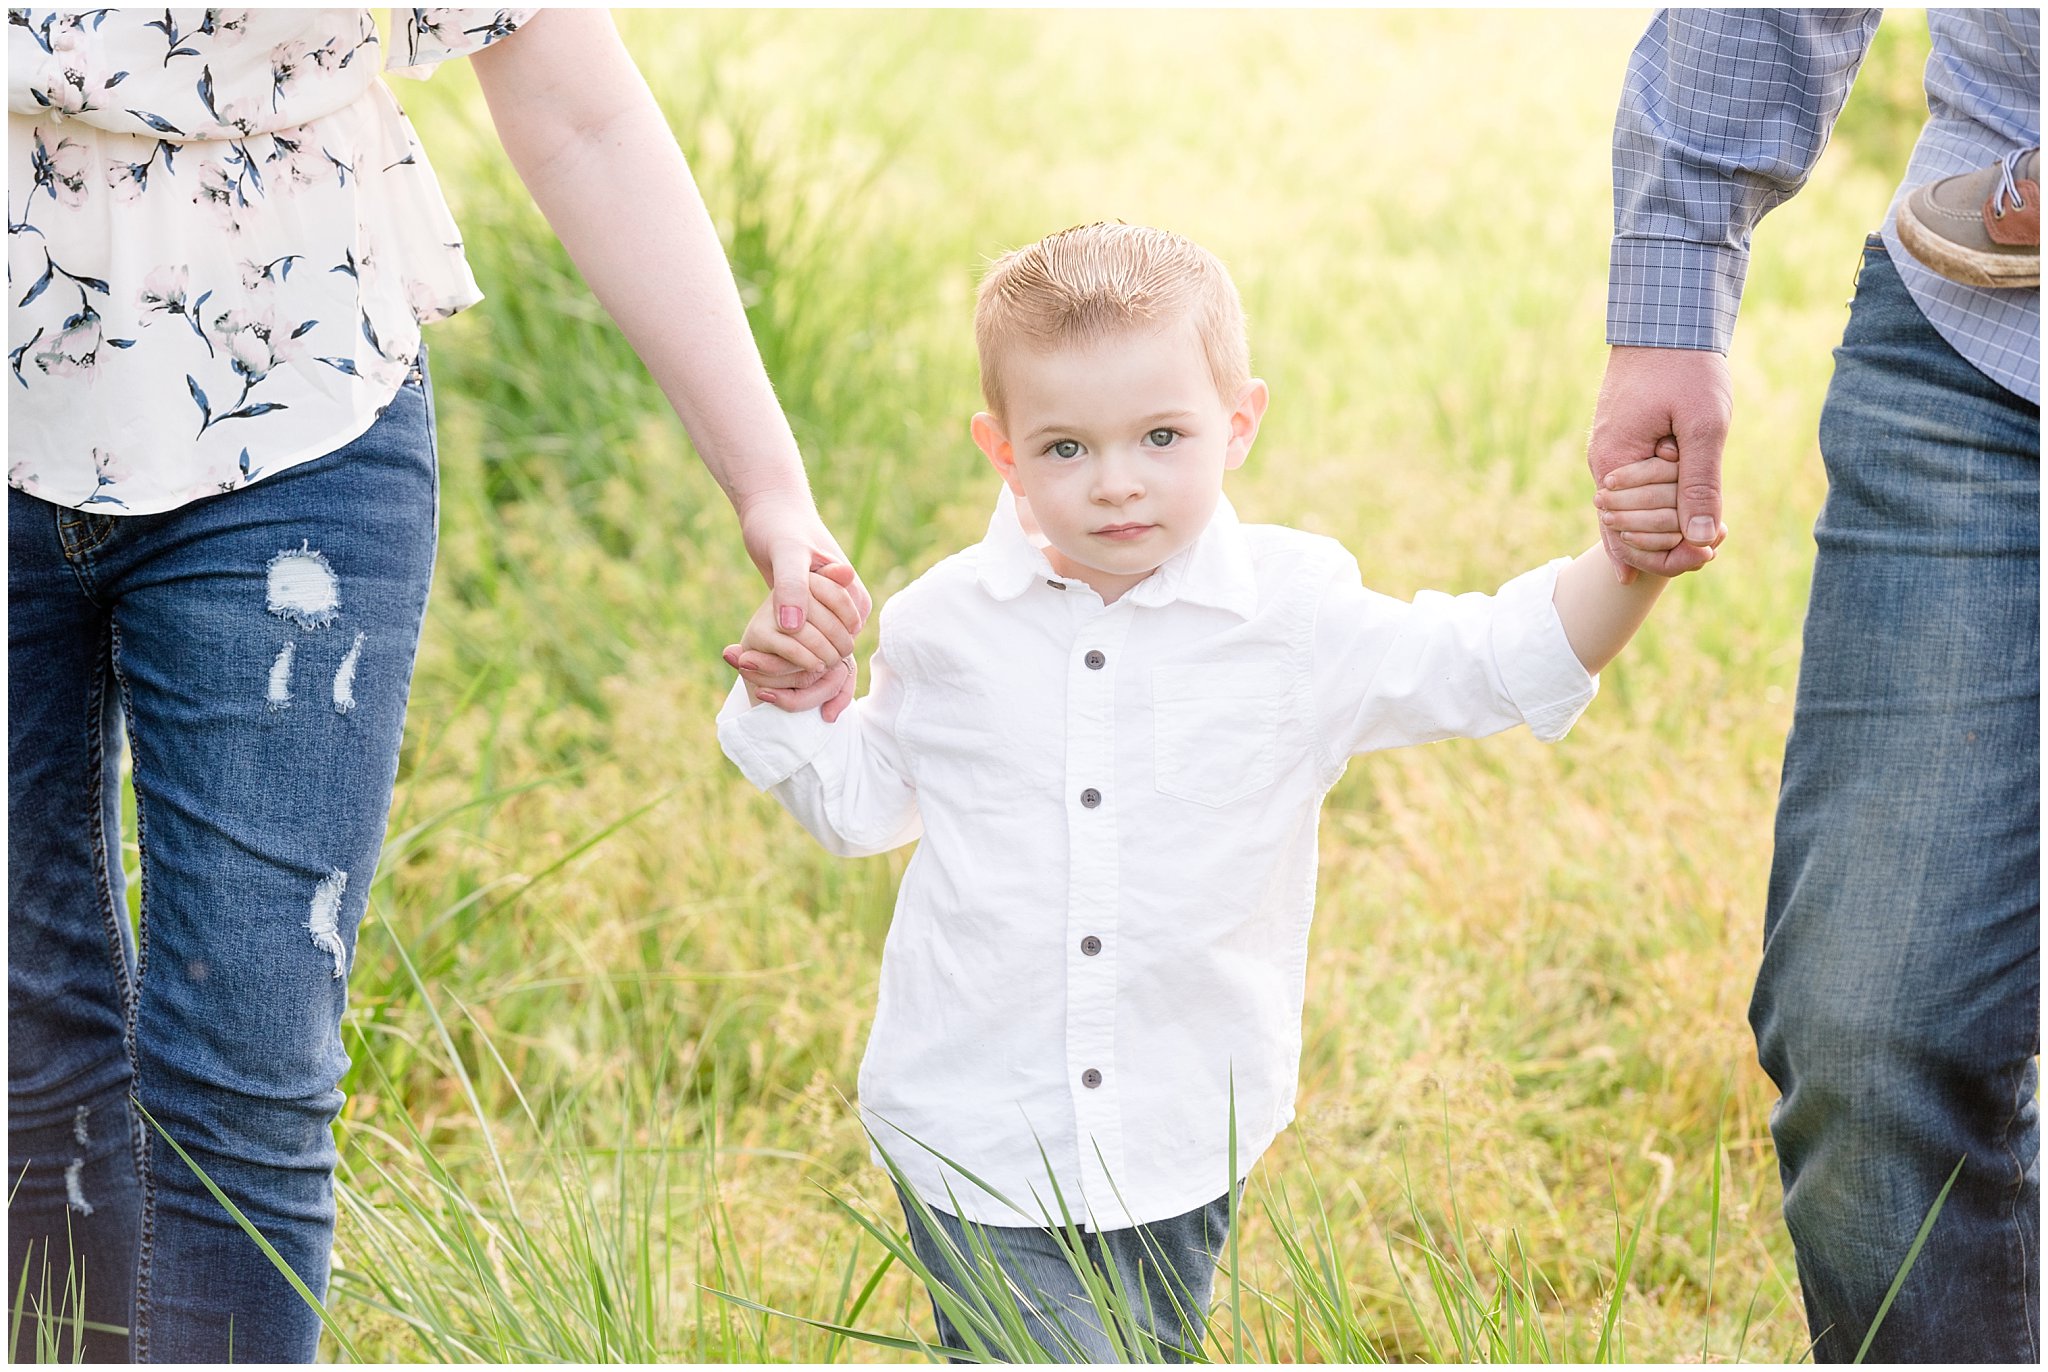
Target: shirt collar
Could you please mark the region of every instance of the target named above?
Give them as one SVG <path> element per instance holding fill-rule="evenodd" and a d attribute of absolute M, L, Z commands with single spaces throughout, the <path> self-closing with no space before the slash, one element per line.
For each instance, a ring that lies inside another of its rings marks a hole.
<path fill-rule="evenodd" d="M 1140 606 L 1159 607 L 1181 600 L 1221 609 L 1248 620 L 1255 613 L 1257 601 L 1255 568 L 1248 543 L 1229 498 L 1221 496 L 1209 524 L 1193 544 L 1172 557 L 1124 596 Z M 1042 551 L 1024 531 L 1014 493 L 1004 485 L 979 550 L 977 580 L 986 592 L 999 601 L 1013 600 L 1035 584 L 1061 580 Z"/>

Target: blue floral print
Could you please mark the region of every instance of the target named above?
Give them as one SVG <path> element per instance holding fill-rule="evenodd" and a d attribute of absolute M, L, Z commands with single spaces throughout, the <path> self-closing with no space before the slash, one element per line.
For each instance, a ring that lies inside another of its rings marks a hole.
<path fill-rule="evenodd" d="M 369 10 L 50 10 L 10 9 L 8 270 L 11 484 L 51 502 L 120 514 L 156 512 L 239 487 L 340 447 L 371 424 L 418 362 L 421 324 L 453 314 L 480 298 L 432 171 L 401 108 L 377 77 L 379 34 Z M 413 9 L 393 12 L 389 71 L 418 76 L 515 33 L 534 10 Z"/>

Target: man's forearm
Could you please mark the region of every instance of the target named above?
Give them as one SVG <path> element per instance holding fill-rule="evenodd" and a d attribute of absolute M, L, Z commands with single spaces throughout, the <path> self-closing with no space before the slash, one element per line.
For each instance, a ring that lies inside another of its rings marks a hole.
<path fill-rule="evenodd" d="M 1630 58 L 1614 128 L 1614 238 L 1611 251 L 1607 340 L 1611 345 L 1729 351 L 1746 272 L 1751 231 L 1768 211 L 1798 191 L 1818 161 L 1878 23 L 1879 10 L 1730 9 L 1675 8 L 1657 11 Z"/>
<path fill-rule="evenodd" d="M 1559 572 L 1552 600 L 1572 650 L 1589 673 L 1598 673 L 1624 648 L 1647 617 L 1669 578 L 1644 573 L 1625 585 L 1616 581 L 1603 548 L 1597 544 Z"/>

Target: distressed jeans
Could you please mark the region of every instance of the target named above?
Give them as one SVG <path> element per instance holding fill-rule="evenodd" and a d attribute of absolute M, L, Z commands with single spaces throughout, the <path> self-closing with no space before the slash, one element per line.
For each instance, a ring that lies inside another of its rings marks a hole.
<path fill-rule="evenodd" d="M 1922 1252 L 1866 1354 L 1872 1361 L 2031 1362 L 2038 1360 L 2038 1114 L 2035 1099 L 2039 1012 L 2039 410 L 1974 369 L 1926 323 L 1876 238 L 1870 240 L 1819 430 L 1830 487 L 1814 534 L 1818 546 L 1793 725 L 1787 744 L 1761 967 L 1751 1011 L 1762 1063 L 1782 1091 L 1771 1121 L 1817 1360 L 1853 1359 L 1923 1221 L 1960 1161 L 1961 1170 Z"/>
<path fill-rule="evenodd" d="M 1050 1361 L 1100 1363 L 1120 1360 L 1058 1230 L 974 1224 L 912 1200 L 898 1187 L 914 1252 L 941 1285 L 972 1302 L 975 1283 L 962 1273 L 961 1264 L 978 1264 L 978 1250 L 985 1246 L 1009 1282 L 1018 1318 Z M 1082 1256 L 1105 1284 L 1120 1284 L 1144 1333 L 1158 1339 L 1157 1360 L 1178 1363 L 1199 1352 L 1218 1261 L 1229 1233 L 1231 1201 L 1228 1194 L 1182 1215 L 1137 1227 L 1080 1234 Z M 965 1351 L 969 1344 L 934 1296 L 933 1305 L 939 1343 Z M 1119 1338 L 1130 1340 L 1135 1331 L 1125 1329 Z"/>
<path fill-rule="evenodd" d="M 341 449 L 242 489 L 159 514 L 110 517 L 61 508 L 9 489 L 8 1174 L 8 1304 L 28 1269 L 28 1313 L 14 1356 L 35 1358 L 35 1311 L 68 1316 L 67 1266 L 87 1319 L 131 1334 L 88 1331 L 74 1351 L 69 1328 L 52 1331 L 59 1359 L 166 1361 L 312 1361 L 319 1320 L 158 1132 L 174 1138 L 318 1295 L 325 1293 L 335 1213 L 333 1131 L 348 1061 L 339 1033 L 348 969 L 383 836 L 435 545 L 436 473 L 429 388 L 417 374 L 367 432 Z M 124 727 L 133 769 L 140 857 L 140 935 L 131 936 L 121 859 L 119 763 Z"/>

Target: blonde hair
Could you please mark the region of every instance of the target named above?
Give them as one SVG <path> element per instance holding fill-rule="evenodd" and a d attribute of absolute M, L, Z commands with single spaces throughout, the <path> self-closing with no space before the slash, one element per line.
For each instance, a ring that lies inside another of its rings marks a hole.
<path fill-rule="evenodd" d="M 1179 234 L 1138 224 L 1096 223 L 1066 229 L 998 258 L 982 280 L 977 296 L 975 326 L 983 394 L 990 413 L 1003 415 L 1000 363 L 1006 351 L 1021 342 L 1046 347 L 1096 340 L 1135 329 L 1161 327 L 1185 318 L 1194 325 L 1219 394 L 1232 403 L 1251 375 L 1242 303 L 1227 270 L 1213 254 Z"/>

